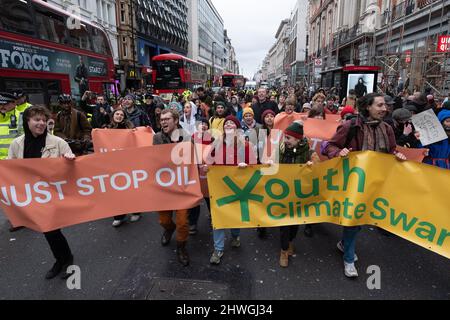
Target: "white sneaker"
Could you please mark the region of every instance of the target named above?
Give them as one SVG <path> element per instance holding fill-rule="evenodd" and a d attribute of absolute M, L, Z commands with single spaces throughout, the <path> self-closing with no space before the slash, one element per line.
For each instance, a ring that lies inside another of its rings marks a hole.
<path fill-rule="evenodd" d="M 346 263 L 344 260 L 344 270 L 345 276 L 349 277 L 350 278 L 354 278 L 358 277 L 358 273 L 356 268 L 354 264 L 355 263 Z"/>
<path fill-rule="evenodd" d="M 135 222 L 139 220 L 140 220 L 141 216 L 139 215 L 131 215 L 130 220 L 130 222 Z"/>
<path fill-rule="evenodd" d="M 112 224 L 113 227 L 118 227 L 125 221 L 121 220 L 114 220 Z"/>
<path fill-rule="evenodd" d="M 344 252 L 344 247 L 342 241 L 340 241 L 337 243 L 337 247 L 343 254 Z M 358 257 L 356 253 L 356 251 L 354 257 L 354 262 L 357 262 L 358 261 Z"/>

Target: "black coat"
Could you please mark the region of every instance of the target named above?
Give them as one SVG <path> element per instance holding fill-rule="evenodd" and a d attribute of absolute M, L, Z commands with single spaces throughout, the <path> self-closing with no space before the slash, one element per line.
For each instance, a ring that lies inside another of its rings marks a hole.
<path fill-rule="evenodd" d="M 278 105 L 274 102 L 269 100 L 267 100 L 263 103 L 257 103 L 252 106 L 252 108 L 254 112 L 254 119 L 255 119 L 257 123 L 262 124 L 262 122 L 261 117 L 264 112 L 265 111 L 270 109 L 270 110 L 274 111 L 275 115 L 279 113 Z"/>

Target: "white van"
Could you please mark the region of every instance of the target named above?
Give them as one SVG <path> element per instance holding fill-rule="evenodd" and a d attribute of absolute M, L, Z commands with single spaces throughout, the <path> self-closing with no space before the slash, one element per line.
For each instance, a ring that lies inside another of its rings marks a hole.
<path fill-rule="evenodd" d="M 254 81 L 247 81 L 244 88 L 246 90 L 256 90 L 256 82 Z"/>

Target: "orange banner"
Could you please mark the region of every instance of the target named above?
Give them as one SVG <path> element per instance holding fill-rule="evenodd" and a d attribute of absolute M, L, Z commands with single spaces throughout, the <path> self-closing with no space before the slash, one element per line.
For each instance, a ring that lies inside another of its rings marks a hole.
<path fill-rule="evenodd" d="M 45 232 L 72 225 L 128 213 L 188 209 L 196 206 L 203 197 L 200 188 L 197 165 L 175 165 L 172 158 L 172 150 L 177 144 L 171 144 L 131 149 L 107 153 L 101 153 L 80 157 L 73 161 L 61 158 L 55 159 L 38 159 L 6 160 L 0 162 L 0 203 L 13 226 L 24 226 L 37 231 Z M 192 148 L 190 142 L 185 146 L 178 144 L 178 147 Z"/>
<path fill-rule="evenodd" d="M 140 127 L 133 129 L 94 129 L 92 132 L 92 138 L 95 152 L 107 152 L 127 149 L 128 148 L 149 146 L 153 146 L 153 130 L 149 127 Z"/>
<path fill-rule="evenodd" d="M 399 152 L 404 154 L 408 160 L 413 161 L 415 161 L 421 163 L 425 157 L 428 153 L 429 149 L 421 149 L 407 148 L 399 146 L 397 146 L 396 149 Z"/>

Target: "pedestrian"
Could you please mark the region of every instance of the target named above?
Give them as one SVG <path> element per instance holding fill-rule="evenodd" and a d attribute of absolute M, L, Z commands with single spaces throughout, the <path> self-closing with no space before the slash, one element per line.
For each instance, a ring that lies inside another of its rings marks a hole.
<path fill-rule="evenodd" d="M 383 120 L 387 112 L 384 95 L 376 93 L 371 93 L 361 98 L 358 102 L 359 116 L 354 120 L 345 122 L 338 127 L 336 133 L 329 141 L 324 151 L 330 159 L 336 157 L 347 157 L 353 151 L 375 151 L 385 153 L 395 154 L 396 158 L 400 160 L 407 160 L 403 154 L 396 152 L 396 146 L 395 135 L 392 127 L 385 123 Z M 359 225 L 354 227 L 343 227 L 343 236 L 341 241 L 337 245 L 338 249 L 344 253 L 344 272 L 347 277 L 357 277 L 358 273 L 354 263 L 358 259 L 355 253 L 356 237 L 361 228 Z"/>
<path fill-rule="evenodd" d="M 445 169 L 450 169 L 450 110 L 444 109 L 439 112 L 438 117 L 439 120 L 448 137 L 447 139 L 437 142 L 425 147 L 429 148 L 429 155 L 425 158 L 424 163 L 430 164 Z"/>
<path fill-rule="evenodd" d="M 411 148 L 419 148 L 420 142 L 416 137 L 414 128 L 412 122 L 411 123 L 412 113 L 408 109 L 403 108 L 397 109 L 393 111 L 392 117 L 393 123 L 393 127 L 395 135 L 397 145 L 404 147 Z"/>
<path fill-rule="evenodd" d="M 97 98 L 96 104 L 94 108 L 93 115 L 91 123 L 92 128 L 103 128 L 107 126 L 110 122 L 110 115 L 112 111 L 112 109 L 108 104 L 105 99 L 106 98 L 102 95 L 98 95 Z"/>
<path fill-rule="evenodd" d="M 59 137 L 67 141 L 72 150 L 75 155 L 82 155 L 86 153 L 91 143 L 91 132 L 92 128 L 85 114 L 77 110 L 73 106 L 72 96 L 67 94 L 61 94 L 58 98 L 59 106 L 61 107 L 61 111 L 57 113 L 55 124 L 54 135 Z"/>
<path fill-rule="evenodd" d="M 256 133 L 257 136 L 258 131 L 262 126 L 261 124 L 257 123 L 253 109 L 249 107 L 245 107 L 243 111 L 243 119 L 241 122 L 241 127 L 245 134 L 247 131 L 250 135 L 250 132 Z"/>
<path fill-rule="evenodd" d="M 216 102 L 215 111 L 214 116 L 210 118 L 209 122 L 210 124 L 210 128 L 213 132 L 213 135 L 215 135 L 214 131 L 218 131 L 218 133 L 222 134 L 223 132 L 223 124 L 225 120 L 226 114 L 226 107 L 224 102 Z"/>
<path fill-rule="evenodd" d="M 175 224 L 172 219 L 173 211 L 165 211 L 159 212 L 159 221 L 164 230 L 161 239 L 161 246 L 168 246 L 174 232 L 177 231 L 176 237 L 177 243 L 177 256 L 178 260 L 183 266 L 187 266 L 190 262 L 186 247 L 187 242 L 189 235 L 189 208 L 185 208 L 187 209 L 175 210 L 176 220 Z M 179 134 L 177 140 L 174 134 L 176 130 L 182 130 L 179 124 L 179 113 L 170 109 L 164 109 L 161 114 L 161 123 L 162 131 L 154 135 L 153 140 L 153 145 L 169 144 L 182 142 L 186 133 Z"/>
<path fill-rule="evenodd" d="M 187 101 L 184 105 L 183 113 L 180 119 L 180 124 L 184 131 L 191 136 L 195 133 L 197 129 L 196 126 L 196 120 L 197 108 L 195 104 L 191 102 Z"/>
<path fill-rule="evenodd" d="M 304 135 L 303 123 L 299 121 L 294 121 L 284 132 L 284 140 L 282 144 L 280 144 L 279 159 L 279 164 L 305 164 L 309 166 L 313 164 L 310 157 L 315 153 L 310 148 L 308 140 Z M 280 236 L 281 250 L 279 263 L 281 267 L 288 267 L 289 261 L 289 256 L 294 255 L 294 246 L 293 241 L 295 238 L 298 231 L 298 225 L 292 225 L 288 226 L 284 226 L 280 227 Z"/>
<path fill-rule="evenodd" d="M 124 110 L 128 120 L 133 123 L 134 127 L 143 127 L 150 126 L 150 119 L 149 119 L 147 114 L 141 109 L 135 105 L 135 98 L 131 95 L 127 95 L 122 102 L 122 106 Z"/>
<path fill-rule="evenodd" d="M 243 117 L 243 109 L 239 102 L 239 98 L 236 96 L 232 96 L 231 101 L 231 106 L 229 107 L 228 114 L 230 114 L 236 117 L 240 121 L 242 121 Z"/>
<path fill-rule="evenodd" d="M 8 159 L 49 158 L 54 158 L 63 157 L 69 160 L 74 160 L 75 156 L 72 152 L 68 144 L 62 139 L 47 133 L 47 122 L 50 118 L 50 113 L 44 106 L 32 106 L 25 110 L 24 115 L 24 134 L 14 140 L 9 149 Z M 43 233 L 56 260 L 52 268 L 45 275 L 45 279 L 52 279 L 64 271 L 63 279 L 71 275 L 66 271 L 69 266 L 73 264 L 73 255 L 66 239 L 59 228 L 58 229 Z"/>
<path fill-rule="evenodd" d="M 11 144 L 14 139 L 20 136 L 23 132 L 23 114 L 16 107 L 17 97 L 13 94 L 2 92 L 0 94 L 0 160 L 4 160 L 8 158 L 8 151 Z M 15 232 L 23 228 L 21 225 L 16 227 L 10 226 L 9 231 L 11 232 Z"/>
<path fill-rule="evenodd" d="M 217 148 L 216 148 L 213 156 L 215 161 L 214 165 L 226 165 L 237 166 L 242 169 L 247 167 L 248 164 L 257 164 L 257 156 L 254 152 L 250 142 L 240 136 L 239 138 L 238 129 L 241 129 L 241 125 L 238 119 L 231 115 L 226 117 L 224 123 L 223 134 Z M 225 229 L 213 229 L 214 251 L 210 259 L 210 264 L 220 264 L 225 248 Z M 241 246 L 240 237 L 240 229 L 231 229 L 230 231 L 232 236 L 231 243 L 231 248 L 238 248 Z M 207 172 L 207 166 L 203 169 Z"/>
<path fill-rule="evenodd" d="M 257 103 L 252 103 L 252 108 L 254 112 L 254 118 L 258 123 L 261 121 L 261 117 L 262 113 L 268 109 L 270 109 L 276 113 L 274 114 L 278 114 L 279 111 L 276 103 L 272 101 L 269 101 L 267 97 L 267 89 L 263 88 L 259 88 L 257 93 L 258 101 Z"/>
<path fill-rule="evenodd" d="M 120 109 L 116 109 L 112 114 L 111 121 L 107 128 L 110 129 L 133 129 L 134 127 L 133 123 L 128 120 L 124 111 Z M 116 228 L 122 225 L 126 221 L 127 215 L 118 215 L 120 216 L 115 216 L 113 221 L 112 226 Z M 140 213 L 136 213 L 131 215 L 130 222 L 137 222 L 140 218 Z"/>

